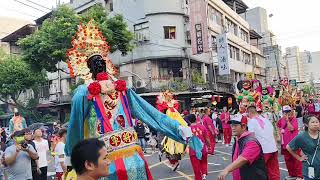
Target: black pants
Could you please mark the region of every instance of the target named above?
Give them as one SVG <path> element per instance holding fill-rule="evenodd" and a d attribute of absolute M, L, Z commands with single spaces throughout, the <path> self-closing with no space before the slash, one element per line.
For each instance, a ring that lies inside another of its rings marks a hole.
<path fill-rule="evenodd" d="M 47 180 L 47 167 L 42 167 L 41 169 L 40 167 L 41 174 L 39 175 L 36 170 L 34 171 L 35 170 L 32 171 L 33 179 L 34 180 Z"/>

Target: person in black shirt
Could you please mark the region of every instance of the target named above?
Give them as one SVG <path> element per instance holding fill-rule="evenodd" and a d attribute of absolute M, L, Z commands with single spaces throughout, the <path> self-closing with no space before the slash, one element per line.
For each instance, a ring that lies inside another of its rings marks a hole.
<path fill-rule="evenodd" d="M 142 148 L 145 154 L 146 152 L 146 147 L 145 132 L 145 128 L 143 124 L 139 119 L 137 123 L 137 124 L 134 128 L 137 134 L 139 141 L 140 145 Z"/>

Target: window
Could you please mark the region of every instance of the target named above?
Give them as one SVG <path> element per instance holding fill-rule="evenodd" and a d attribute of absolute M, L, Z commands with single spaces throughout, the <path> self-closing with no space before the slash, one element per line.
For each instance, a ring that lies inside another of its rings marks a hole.
<path fill-rule="evenodd" d="M 226 31 L 229 32 L 230 32 L 237 36 L 238 34 L 237 25 L 227 18 L 226 19 Z"/>
<path fill-rule="evenodd" d="M 249 42 L 249 35 L 246 31 L 241 28 L 240 31 L 240 38 L 246 42 Z"/>
<path fill-rule="evenodd" d="M 134 31 L 136 40 L 140 42 L 143 41 L 149 41 L 150 39 L 150 34 L 148 22 L 142 22 L 144 23 L 135 24 L 134 27 Z"/>
<path fill-rule="evenodd" d="M 236 60 L 240 61 L 240 52 L 239 48 L 235 47 L 231 45 L 229 45 L 229 57 Z"/>
<path fill-rule="evenodd" d="M 161 79 L 165 78 L 176 77 L 183 77 L 182 70 L 182 61 L 169 61 L 164 59 L 159 61 L 159 76 Z"/>
<path fill-rule="evenodd" d="M 242 52 L 242 61 L 246 64 L 253 64 L 251 63 L 250 54 L 247 53 L 243 51 Z"/>
<path fill-rule="evenodd" d="M 211 6 L 209 6 L 208 11 L 208 16 L 211 21 L 219 25 L 222 25 L 222 13 L 217 10 Z"/>
<path fill-rule="evenodd" d="M 164 38 L 167 39 L 176 39 L 176 27 L 174 26 L 164 26 Z"/>

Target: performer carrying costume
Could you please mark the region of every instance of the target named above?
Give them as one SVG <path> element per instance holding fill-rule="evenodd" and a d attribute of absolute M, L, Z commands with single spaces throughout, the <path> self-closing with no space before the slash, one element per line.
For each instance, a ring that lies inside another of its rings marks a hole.
<path fill-rule="evenodd" d="M 156 106 L 159 111 L 166 114 L 167 116 L 176 121 L 182 126 L 187 127 L 187 124 L 178 111 L 179 107 L 179 105 L 178 101 L 174 99 L 172 92 L 171 94 L 168 90 L 162 93 L 157 97 Z M 164 152 L 169 160 L 170 164 L 172 165 L 172 169 L 175 171 L 179 165 L 179 160 L 181 160 L 181 158 L 185 151 L 185 145 L 174 140 L 168 137 L 164 137 L 163 141 L 161 143 L 162 147 L 161 152 Z"/>
<path fill-rule="evenodd" d="M 69 122 L 67 138 L 65 149 L 66 159 L 66 164 L 70 165 L 70 157 L 73 146 L 83 139 L 93 137 L 98 137 L 105 142 L 108 150 L 108 157 L 112 162 L 109 168 L 109 176 L 105 179 L 130 180 L 150 180 L 152 177 L 142 151 L 141 147 L 137 145 L 137 137 L 133 128 L 132 115 L 142 121 L 150 127 L 177 141 L 185 144 L 188 139 L 189 146 L 195 150 L 200 159 L 203 145 L 198 138 L 188 136 L 190 130 L 181 126 L 178 122 L 173 120 L 160 112 L 140 97 L 131 89 L 127 89 L 125 81 L 116 79 L 117 71 L 109 58 L 108 60 L 109 47 L 102 34 L 91 20 L 86 26 L 80 24 L 76 36 L 72 42 L 72 48 L 68 50 L 67 55 L 69 58 L 68 64 L 71 76 L 77 76 L 83 79 L 86 83 L 77 88 L 72 99 L 71 115 Z"/>
<path fill-rule="evenodd" d="M 25 128 L 27 128 L 26 120 L 21 116 L 17 108 L 14 108 L 14 116 L 10 119 L 9 124 L 9 133 L 12 134 L 17 131 L 19 131 Z"/>

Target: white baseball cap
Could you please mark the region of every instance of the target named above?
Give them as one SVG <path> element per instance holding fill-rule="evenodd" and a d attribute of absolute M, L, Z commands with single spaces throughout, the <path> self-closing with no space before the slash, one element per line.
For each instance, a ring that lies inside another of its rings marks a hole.
<path fill-rule="evenodd" d="M 228 121 L 228 124 L 246 124 L 247 126 L 248 121 L 247 117 L 240 114 L 235 114 L 237 115 L 231 116 L 230 121 Z"/>
<path fill-rule="evenodd" d="M 282 107 L 282 111 L 284 112 L 287 111 L 291 111 L 292 110 L 290 106 L 288 105 L 286 105 Z"/>

